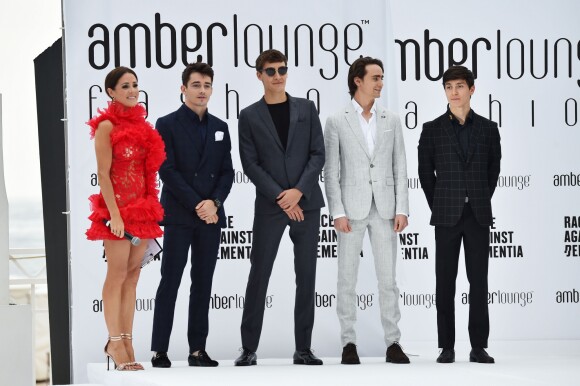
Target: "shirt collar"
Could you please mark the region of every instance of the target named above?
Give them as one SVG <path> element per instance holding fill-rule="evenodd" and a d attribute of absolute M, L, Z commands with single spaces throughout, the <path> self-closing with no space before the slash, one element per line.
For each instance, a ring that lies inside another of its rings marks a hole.
<path fill-rule="evenodd" d="M 450 110 L 448 107 L 447 111 L 447 115 L 448 115 L 451 122 L 459 124 L 459 121 Z M 470 109 L 470 110 L 467 115 L 464 125 L 469 123 L 470 125 L 473 121 L 473 109 Z"/>
<path fill-rule="evenodd" d="M 362 115 L 363 109 L 353 97 L 351 100 L 351 101 L 354 108 L 356 112 L 360 115 Z M 371 108 L 370 111 L 374 117 L 376 114 L 377 105 L 376 103 L 376 99 L 375 99 Z"/>
<path fill-rule="evenodd" d="M 194 124 L 205 123 L 206 123 L 208 119 L 208 115 L 209 111 L 207 109 L 203 117 L 204 118 L 200 120 L 198 114 L 186 106 L 186 113 L 188 117 Z"/>

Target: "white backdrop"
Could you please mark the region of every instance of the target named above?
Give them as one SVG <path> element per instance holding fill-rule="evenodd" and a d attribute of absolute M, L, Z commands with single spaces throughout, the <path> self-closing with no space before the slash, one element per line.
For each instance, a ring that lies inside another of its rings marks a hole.
<path fill-rule="evenodd" d="M 416 148 L 422 124 L 445 112 L 446 101 L 439 77 L 452 61 L 477 70 L 476 91 L 471 103 L 475 111 L 500 123 L 503 154 L 500 182 L 493 200 L 495 222 L 490 259 L 490 344 L 499 339 L 578 339 L 580 256 L 578 191 L 580 186 L 578 105 L 580 81 L 580 41 L 576 19 L 580 6 L 575 0 L 559 1 L 550 5 L 539 1 L 489 1 L 485 3 L 444 1 L 364 2 L 295 0 L 289 6 L 253 0 L 204 2 L 202 8 L 190 1 L 176 0 L 162 4 L 155 1 L 64 1 L 64 6 L 66 49 L 70 209 L 71 207 L 72 341 L 75 382 L 86 380 L 86 363 L 103 360 L 101 351 L 107 336 L 102 313 L 101 291 L 106 269 L 100 243 L 85 240 L 89 211 L 87 196 L 98 191 L 93 145 L 85 122 L 108 100 L 102 86 L 106 73 L 119 64 L 135 67 L 151 123 L 180 106 L 180 75 L 185 63 L 201 59 L 212 64 L 216 73 L 210 111 L 228 122 L 232 135 L 235 182 L 225 207 L 231 226 L 222 232 L 222 245 L 214 279 L 207 352 L 218 359 L 235 359 L 240 343 L 239 330 L 249 263 L 254 187 L 242 173 L 237 147 L 237 111 L 260 98 L 263 90 L 252 66 L 260 50 L 272 47 L 288 52 L 289 64 L 288 93 L 310 98 L 318 105 L 323 126 L 327 116 L 348 102 L 346 76 L 349 64 L 361 54 L 382 58 L 387 69 L 382 103 L 399 112 L 405 129 L 411 209 L 410 225 L 401 239 L 398 279 L 400 291 L 402 341 L 437 339 L 434 299 L 434 240 L 432 227 L 428 225 L 430 213 L 417 178 Z M 270 283 L 259 357 L 290 357 L 293 351 L 294 275 L 290 240 L 284 237 Z M 312 346 L 320 356 L 340 356 L 339 326 L 335 312 L 336 254 L 333 231 L 325 208 L 322 212 L 317 282 L 317 309 Z M 369 243 L 364 246 L 358 289 L 359 297 L 358 344 L 361 356 L 384 355 L 375 278 Z M 138 360 L 148 361 L 155 292 L 159 278 L 159 260 L 144 268 L 139 284 L 134 340 Z M 189 279 L 187 267 L 179 294 L 169 356 L 183 361 L 187 354 L 186 326 Z M 457 290 L 457 340 L 467 340 L 467 282 L 461 265 Z"/>

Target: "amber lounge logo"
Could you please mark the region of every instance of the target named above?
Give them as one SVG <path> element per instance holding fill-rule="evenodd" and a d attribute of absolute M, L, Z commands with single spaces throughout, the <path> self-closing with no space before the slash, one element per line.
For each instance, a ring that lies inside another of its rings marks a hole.
<path fill-rule="evenodd" d="M 525 307 L 533 303 L 533 291 L 514 291 L 512 292 L 500 290 L 496 290 L 488 293 L 487 301 L 488 305 L 512 305 L 516 306 Z M 469 294 L 465 292 L 461 294 L 461 302 L 464 306 L 470 303 Z"/>
<path fill-rule="evenodd" d="M 401 305 L 407 307 L 423 307 L 429 309 L 436 306 L 436 295 L 433 293 L 415 293 L 402 292 L 400 295 L 401 301 Z"/>
<path fill-rule="evenodd" d="M 577 290 L 573 288 L 572 290 L 564 291 L 557 291 L 556 294 L 556 303 L 560 304 L 567 303 L 576 303 L 576 304 L 580 302 L 580 292 Z"/>
<path fill-rule="evenodd" d="M 318 308 L 331 308 L 336 307 L 337 300 L 336 294 L 333 293 L 329 294 L 315 292 L 315 306 Z M 372 308 L 374 303 L 375 295 L 374 293 L 362 293 L 356 295 L 356 303 L 358 308 L 362 311 Z"/>
<path fill-rule="evenodd" d="M 140 312 L 153 312 L 155 303 L 155 298 L 137 298 L 135 305 L 135 311 Z M 103 312 L 103 299 L 93 299 L 92 304 L 92 312 L 97 313 Z"/>
<path fill-rule="evenodd" d="M 225 295 L 219 295 L 215 293 L 210 297 L 210 308 L 213 310 L 221 310 L 240 309 L 244 308 L 245 301 L 245 297 L 239 294 Z M 269 309 L 273 307 L 274 295 L 266 295 L 265 308 Z"/>
<path fill-rule="evenodd" d="M 572 172 L 562 174 L 555 174 L 553 177 L 553 183 L 554 187 L 580 187 L 580 174 L 575 174 Z"/>

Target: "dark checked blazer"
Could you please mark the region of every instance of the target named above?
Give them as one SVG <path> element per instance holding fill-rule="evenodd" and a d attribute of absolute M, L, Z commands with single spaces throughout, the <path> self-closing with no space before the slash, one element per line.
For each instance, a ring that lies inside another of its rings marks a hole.
<path fill-rule="evenodd" d="M 460 218 L 465 204 L 465 197 L 467 193 L 471 207 L 478 222 L 482 225 L 492 225 L 492 219 L 491 198 L 494 192 L 500 172 L 501 149 L 499 131 L 496 123 L 473 113 L 473 127 L 469 142 L 469 148 L 467 156 L 463 156 L 458 140 L 450 119 L 448 112 L 433 120 L 424 124 L 418 147 L 418 171 L 421 184 L 432 213 L 430 224 L 437 226 L 454 226 Z"/>

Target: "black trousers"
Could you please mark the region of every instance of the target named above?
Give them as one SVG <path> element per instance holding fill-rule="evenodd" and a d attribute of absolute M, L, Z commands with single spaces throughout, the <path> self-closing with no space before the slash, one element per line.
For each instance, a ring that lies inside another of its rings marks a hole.
<path fill-rule="evenodd" d="M 262 328 L 266 295 L 270 277 L 281 239 L 285 228 L 289 226 L 289 235 L 294 245 L 294 268 L 296 276 L 296 289 L 294 313 L 294 330 L 296 349 L 300 350 L 310 348 L 314 320 L 315 300 L 315 288 L 317 249 L 320 218 L 320 209 L 304 211 L 305 220 L 301 222 L 291 221 L 285 212 L 281 212 L 274 214 L 256 214 L 254 218 L 252 250 L 251 255 L 251 267 L 247 283 L 241 327 L 242 346 L 251 351 L 257 351 Z"/>
<path fill-rule="evenodd" d="M 161 266 L 161 280 L 156 295 L 153 324 L 151 350 L 159 352 L 167 352 L 174 319 L 175 304 L 183 272 L 188 260 L 188 251 L 191 245 L 191 269 L 190 273 L 191 281 L 189 301 L 188 329 L 187 333 L 190 353 L 200 350 L 205 348 L 209 328 L 208 323 L 208 315 L 213 276 L 216 264 L 220 238 L 221 228 L 215 224 L 206 224 L 201 222 L 194 225 L 168 225 L 164 226 L 163 254 Z"/>
<path fill-rule="evenodd" d="M 455 343 L 455 302 L 456 282 L 461 242 L 463 241 L 467 277 L 470 285 L 469 290 L 469 323 L 468 330 L 472 347 L 487 348 L 489 332 L 488 295 L 489 233 L 489 226 L 483 226 L 478 223 L 469 204 L 466 204 L 461 217 L 457 224 L 451 227 L 435 226 L 436 254 L 436 303 L 437 311 L 438 343 L 440 348 L 453 348 Z"/>

